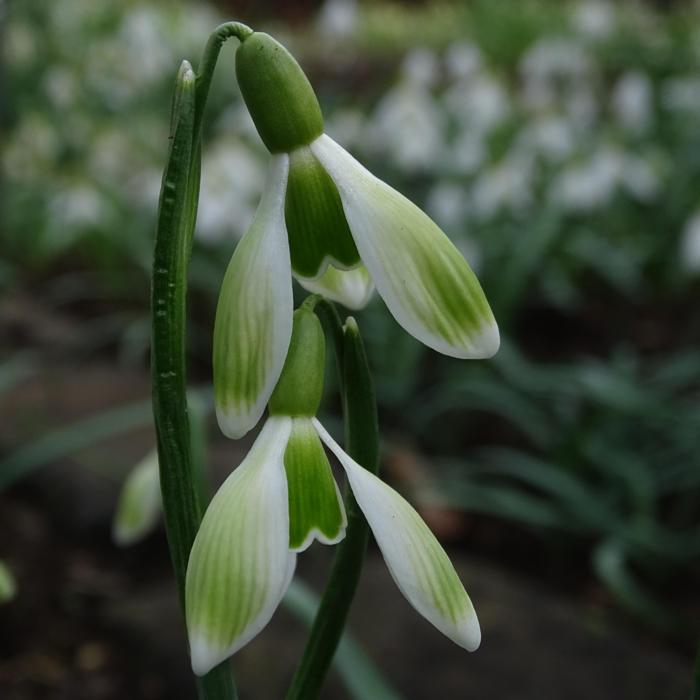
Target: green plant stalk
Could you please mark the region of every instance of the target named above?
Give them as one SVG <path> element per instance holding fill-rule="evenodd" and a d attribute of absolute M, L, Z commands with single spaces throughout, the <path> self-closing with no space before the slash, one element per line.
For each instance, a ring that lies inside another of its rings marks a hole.
<path fill-rule="evenodd" d="M 186 314 L 187 274 L 196 213 L 196 203 L 198 187 L 198 163 L 194 138 L 195 110 L 195 76 L 189 64 L 184 61 L 179 72 L 173 104 L 170 153 L 163 177 L 156 231 L 152 286 L 152 376 L 153 408 L 157 439 L 163 509 L 168 542 L 181 604 L 184 611 L 185 579 L 189 554 L 201 520 L 203 505 L 200 498 L 200 488 L 193 470 L 186 390 Z M 230 700 L 237 697 L 232 676 L 227 665 L 222 664 L 196 682 L 200 700 Z"/>
<path fill-rule="evenodd" d="M 292 680 L 286 700 L 312 700 L 318 696 L 342 634 L 359 579 L 368 541 L 369 527 L 351 491 L 347 487 L 345 501 L 348 524 L 345 538 L 338 546 L 333 566 L 303 656 Z M 319 316 L 327 327 L 336 328 L 330 334 L 336 346 L 336 352 L 341 360 L 339 364 L 343 398 L 346 450 L 359 464 L 376 474 L 379 467 L 379 447 L 378 424 L 375 394 L 364 348 L 357 324 L 352 317 L 348 319 L 340 337 L 337 313 L 327 301 L 319 305 Z"/>

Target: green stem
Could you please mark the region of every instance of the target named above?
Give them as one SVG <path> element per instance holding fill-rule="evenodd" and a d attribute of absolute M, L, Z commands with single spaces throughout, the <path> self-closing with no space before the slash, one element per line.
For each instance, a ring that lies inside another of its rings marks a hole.
<path fill-rule="evenodd" d="M 242 42 L 254 31 L 247 26 L 239 22 L 227 22 L 218 26 L 211 34 L 207 42 L 198 68 L 196 80 L 196 110 L 194 126 L 195 143 L 199 143 L 203 114 L 211 83 L 215 66 L 222 46 L 227 39 L 236 38 Z"/>
<path fill-rule="evenodd" d="M 312 700 L 318 696 L 341 637 L 358 582 L 367 545 L 369 530 L 365 519 L 351 491 L 347 487 L 345 501 L 348 522 L 345 538 L 338 547 L 331 573 L 302 658 L 287 694 L 287 700 Z M 342 329 L 335 308 L 328 302 L 318 302 L 316 310 L 334 342 L 339 359 L 344 411 L 346 451 L 361 465 L 376 474 L 379 466 L 379 446 L 377 412 L 374 391 L 363 344 L 356 322 L 350 317 Z"/>
<path fill-rule="evenodd" d="M 181 604 L 184 610 L 185 579 L 189 554 L 201 520 L 202 505 L 193 469 L 186 392 L 186 313 L 187 275 L 196 211 L 198 172 L 194 134 L 195 112 L 195 77 L 190 65 L 185 61 L 179 70 L 173 107 L 170 153 L 163 177 L 156 230 L 152 287 L 152 376 L 153 408 L 157 439 L 163 508 L 168 542 Z M 197 679 L 198 694 L 201 700 L 230 700 L 237 695 L 228 666 L 220 665 L 204 677 Z"/>

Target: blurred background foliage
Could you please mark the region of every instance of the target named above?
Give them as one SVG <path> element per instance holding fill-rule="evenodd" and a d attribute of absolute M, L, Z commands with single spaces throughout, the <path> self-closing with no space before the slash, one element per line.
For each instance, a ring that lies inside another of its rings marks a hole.
<path fill-rule="evenodd" d="M 360 316 L 376 378 L 390 477 L 426 508 L 466 512 L 463 545 L 493 559 L 575 586 L 595 575 L 620 604 L 650 626 L 680 641 L 692 639 L 700 575 L 700 317 L 697 312 L 700 272 L 700 14 L 692 6 L 537 0 L 407 3 L 334 1 L 297 3 L 283 10 L 270 3 L 104 2 L 3 2 L 2 203 L 0 278 L 3 332 L 1 391 L 46 362 L 46 326 L 62 318 L 79 322 L 80 334 L 47 350 L 73 364 L 104 356 L 121 366 L 147 367 L 149 269 L 156 204 L 167 147 L 168 111 L 175 70 L 184 56 L 195 64 L 208 34 L 221 20 L 235 17 L 274 34 L 294 52 L 316 86 L 330 133 L 384 179 L 425 208 L 463 251 L 482 281 L 502 329 L 503 347 L 494 361 L 463 363 L 429 353 L 398 327 L 377 298 Z M 231 41 L 222 53 L 206 114 L 201 202 L 192 266 L 192 379 L 209 382 L 210 330 L 220 281 L 236 241 L 249 226 L 263 186 L 267 157 L 236 89 Z"/>

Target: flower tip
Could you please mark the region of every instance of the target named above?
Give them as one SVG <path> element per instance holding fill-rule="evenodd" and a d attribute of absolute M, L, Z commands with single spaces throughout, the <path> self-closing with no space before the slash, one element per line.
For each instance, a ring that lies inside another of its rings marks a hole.
<path fill-rule="evenodd" d="M 193 673 L 198 676 L 203 676 L 205 675 L 230 655 L 228 650 L 218 648 L 209 644 L 203 636 L 198 634 L 192 634 L 190 637 L 190 649 L 191 665 Z"/>
<path fill-rule="evenodd" d="M 243 415 L 237 412 L 229 410 L 217 405 L 216 410 L 217 421 L 221 431 L 227 437 L 231 439 L 239 439 L 249 432 L 259 419 L 249 415 Z"/>
<path fill-rule="evenodd" d="M 478 335 L 473 340 L 472 357 L 476 359 L 487 359 L 492 357 L 498 352 L 500 345 L 500 335 L 498 326 L 495 321 L 491 321 L 488 325 L 483 326 Z"/>
<path fill-rule="evenodd" d="M 473 611 L 459 628 L 457 637 L 453 638 L 455 642 L 469 652 L 474 652 L 479 648 L 481 641 L 481 632 L 479 623 L 476 615 Z"/>

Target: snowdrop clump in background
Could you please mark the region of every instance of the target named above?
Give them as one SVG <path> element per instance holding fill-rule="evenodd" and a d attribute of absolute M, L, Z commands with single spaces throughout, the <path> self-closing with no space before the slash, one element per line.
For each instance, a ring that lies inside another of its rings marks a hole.
<path fill-rule="evenodd" d="M 439 165 L 444 149 L 445 118 L 430 90 L 437 76 L 437 64 L 434 55 L 426 51 L 416 51 L 409 53 L 404 62 L 402 80 L 382 98 L 375 111 L 368 126 L 367 135 L 371 150 L 378 155 L 387 155 L 398 168 L 407 172 L 431 171 Z"/>

